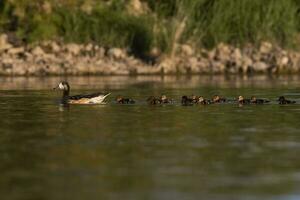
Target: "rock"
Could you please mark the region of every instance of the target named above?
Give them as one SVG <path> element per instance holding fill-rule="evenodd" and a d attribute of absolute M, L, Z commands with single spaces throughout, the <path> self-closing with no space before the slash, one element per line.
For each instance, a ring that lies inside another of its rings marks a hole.
<path fill-rule="evenodd" d="M 45 53 L 41 47 L 37 46 L 33 48 L 31 52 L 34 56 L 43 56 Z"/>
<path fill-rule="evenodd" d="M 279 59 L 279 61 L 278 65 L 283 66 L 287 66 L 289 62 L 290 59 L 288 58 L 290 57 L 284 56 L 283 57 Z"/>
<path fill-rule="evenodd" d="M 224 64 L 225 63 L 223 63 L 219 61 L 213 61 L 211 64 L 212 70 L 211 72 L 215 74 L 222 73 L 224 73 L 226 68 Z"/>
<path fill-rule="evenodd" d="M 55 42 L 51 42 L 50 45 L 51 49 L 53 53 L 59 53 L 61 51 L 61 47 Z"/>
<path fill-rule="evenodd" d="M 243 73 L 246 74 L 249 70 L 253 68 L 253 62 L 251 58 L 245 55 L 242 57 L 242 61 L 241 68 Z"/>
<path fill-rule="evenodd" d="M 88 43 L 85 47 L 85 51 L 89 52 L 93 51 L 93 45 L 89 43 L 89 45 Z"/>
<path fill-rule="evenodd" d="M 260 53 L 267 54 L 271 52 L 273 47 L 271 43 L 267 42 L 262 42 L 260 46 L 259 51 Z"/>
<path fill-rule="evenodd" d="M 18 47 L 14 48 L 10 48 L 7 53 L 10 54 L 14 55 L 22 53 L 24 53 L 24 49 L 25 51 L 24 47 Z"/>
<path fill-rule="evenodd" d="M 79 54 L 81 50 L 81 46 L 77 44 L 74 44 L 70 43 L 72 44 L 67 44 L 66 47 L 67 52 L 68 52 L 76 56 L 79 55 Z"/>
<path fill-rule="evenodd" d="M 217 56 L 218 60 L 222 61 L 224 63 L 228 61 L 230 61 L 231 54 L 232 50 L 231 52 L 231 47 L 222 43 L 218 45 L 217 48 Z"/>
<path fill-rule="evenodd" d="M 234 58 L 236 60 L 241 60 L 243 56 L 242 55 L 241 50 L 237 48 L 235 48 L 232 54 L 232 58 Z"/>
<path fill-rule="evenodd" d="M 194 55 L 194 51 L 192 47 L 186 44 L 182 45 L 181 46 L 181 50 L 182 54 L 186 56 L 190 56 Z"/>
<path fill-rule="evenodd" d="M 12 48 L 12 46 L 8 41 L 8 36 L 5 34 L 1 34 L 0 37 L 0 51 L 2 51 Z"/>
<path fill-rule="evenodd" d="M 168 74 L 177 72 L 176 71 L 176 67 L 174 66 L 176 66 L 174 62 L 175 61 L 169 58 L 165 58 L 158 66 L 158 67 L 162 72 Z"/>
<path fill-rule="evenodd" d="M 108 50 L 108 56 L 113 59 L 122 60 L 120 59 L 125 59 L 127 55 L 126 54 L 122 49 L 118 48 L 112 48 Z"/>
<path fill-rule="evenodd" d="M 267 72 L 269 67 L 266 63 L 262 62 L 255 62 L 253 65 L 253 70 L 256 72 Z"/>

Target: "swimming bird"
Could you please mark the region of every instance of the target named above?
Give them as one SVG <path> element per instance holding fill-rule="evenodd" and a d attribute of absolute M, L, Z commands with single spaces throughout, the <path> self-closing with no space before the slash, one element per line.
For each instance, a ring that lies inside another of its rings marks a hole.
<path fill-rule="evenodd" d="M 284 96 L 280 96 L 278 100 L 279 102 L 279 104 L 295 104 L 296 102 L 297 101 L 287 100 Z"/>
<path fill-rule="evenodd" d="M 222 98 L 218 95 L 214 95 L 212 98 L 212 102 L 215 103 L 222 103 L 226 102 L 226 98 L 223 98 L 222 96 Z"/>
<path fill-rule="evenodd" d="M 133 99 L 129 98 L 125 98 L 119 95 L 119 96 L 116 97 L 116 100 L 118 104 L 134 104 L 135 102 Z"/>
<path fill-rule="evenodd" d="M 239 96 L 238 99 L 238 103 L 241 104 L 250 104 L 251 103 L 250 99 L 246 99 L 242 96 Z"/>
<path fill-rule="evenodd" d="M 106 97 L 110 95 L 110 93 L 101 93 L 83 94 L 71 96 L 69 95 L 70 91 L 70 85 L 65 81 L 62 82 L 60 82 L 57 87 L 53 88 L 54 89 L 58 89 L 63 91 L 63 95 L 61 101 L 62 104 L 98 104 L 103 103 Z"/>
<path fill-rule="evenodd" d="M 192 103 L 196 103 L 194 104 L 198 103 L 199 97 L 200 96 L 192 95 L 191 100 L 192 98 Z"/>
<path fill-rule="evenodd" d="M 198 102 L 196 103 L 204 105 L 210 104 L 213 103 L 209 100 L 203 98 L 205 97 L 200 96 L 199 98 L 198 96 Z"/>
<path fill-rule="evenodd" d="M 161 104 L 168 104 L 173 102 L 173 100 L 168 98 L 166 95 L 163 95 L 159 97 L 150 96 L 147 100 L 148 104 L 152 105 Z"/>
<path fill-rule="evenodd" d="M 194 102 L 193 98 L 189 98 L 186 96 L 182 96 L 182 97 L 181 101 L 182 105 L 192 105 Z"/>
<path fill-rule="evenodd" d="M 254 96 L 252 96 L 250 100 L 251 103 L 254 104 L 261 104 L 268 103 L 271 101 L 263 99 L 258 99 Z"/>
<path fill-rule="evenodd" d="M 150 105 L 154 105 L 161 104 L 161 99 L 153 96 L 150 96 L 147 100 L 148 104 Z"/>
<path fill-rule="evenodd" d="M 166 95 L 162 95 L 160 98 L 160 103 L 163 104 L 167 104 L 172 103 L 173 100 L 168 98 L 167 97 Z"/>

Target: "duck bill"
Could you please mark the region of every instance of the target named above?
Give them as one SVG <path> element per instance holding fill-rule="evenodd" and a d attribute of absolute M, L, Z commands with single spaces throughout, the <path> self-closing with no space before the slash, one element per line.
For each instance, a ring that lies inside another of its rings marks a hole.
<path fill-rule="evenodd" d="M 58 88 L 58 86 L 57 86 L 53 88 L 53 90 L 57 90 Z"/>

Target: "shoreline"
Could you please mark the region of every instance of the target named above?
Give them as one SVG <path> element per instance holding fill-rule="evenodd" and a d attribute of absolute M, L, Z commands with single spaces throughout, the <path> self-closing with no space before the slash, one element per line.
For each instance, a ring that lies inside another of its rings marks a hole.
<path fill-rule="evenodd" d="M 103 76 L 120 75 L 130 76 L 141 75 L 221 75 L 232 74 L 241 75 L 264 74 L 300 74 L 300 52 L 291 50 L 286 50 L 279 47 L 268 42 L 262 42 L 259 47 L 249 44 L 239 48 L 221 43 L 216 47 L 210 50 L 200 48 L 194 49 L 190 46 L 186 44 L 178 44 L 175 54 L 152 55 L 152 63 L 148 63 L 129 54 L 127 50 L 118 48 L 106 48 L 93 44 L 76 44 L 72 43 L 66 44 L 53 41 L 45 41 L 35 45 L 14 46 L 8 42 L 7 35 L 3 34 L 0 37 L 0 76 L 89 76 L 99 75 Z"/>
<path fill-rule="evenodd" d="M 106 90 L 106 89 L 118 91 L 128 87 L 139 87 L 143 85 L 153 85 L 153 86 L 162 84 L 168 88 L 196 88 L 200 86 L 208 86 L 212 85 L 219 88 L 236 89 L 245 87 L 270 88 L 279 87 L 294 88 L 299 88 L 300 75 L 270 75 L 241 76 L 231 75 L 227 76 L 221 75 L 212 76 L 206 75 L 181 75 L 177 76 L 171 75 L 160 76 L 154 75 L 121 76 L 116 75 L 112 76 L 15 76 L 17 77 L 9 76 L 4 76 L 0 78 L 0 90 L 4 91 L 11 90 L 50 90 L 62 81 L 68 81 L 71 85 L 71 89 L 100 90 Z"/>

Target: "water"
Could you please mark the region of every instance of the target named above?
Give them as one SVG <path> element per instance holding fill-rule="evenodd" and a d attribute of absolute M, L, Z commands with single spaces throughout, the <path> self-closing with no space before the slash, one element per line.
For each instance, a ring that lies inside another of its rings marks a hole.
<path fill-rule="evenodd" d="M 290 200 L 300 199 L 300 77 L 222 77 L 166 77 L 154 76 L 124 77 L 73 77 L 67 79 L 71 85 L 73 94 L 86 92 L 107 91 L 113 92 L 106 105 L 75 105 L 68 108 L 61 107 L 56 103 L 60 93 L 51 90 L 63 77 L 43 78 L 0 78 L 0 168 L 1 172 L 0 185 L 0 199 L 78 200 L 87 199 L 156 199 L 160 200 L 169 199 L 188 200 L 199 199 L 222 200 L 257 199 Z M 269 105 L 252 105 L 240 107 L 234 104 L 199 106 L 182 106 L 178 103 L 164 106 L 146 106 L 145 99 L 150 95 L 159 95 L 163 93 L 178 101 L 182 95 L 200 94 L 209 97 L 217 93 L 233 99 L 238 95 L 264 97 L 274 101 Z M 113 98 L 119 94 L 132 97 L 139 102 L 135 105 L 116 105 Z M 275 101 L 281 94 L 298 101 L 298 105 L 277 105 Z"/>

